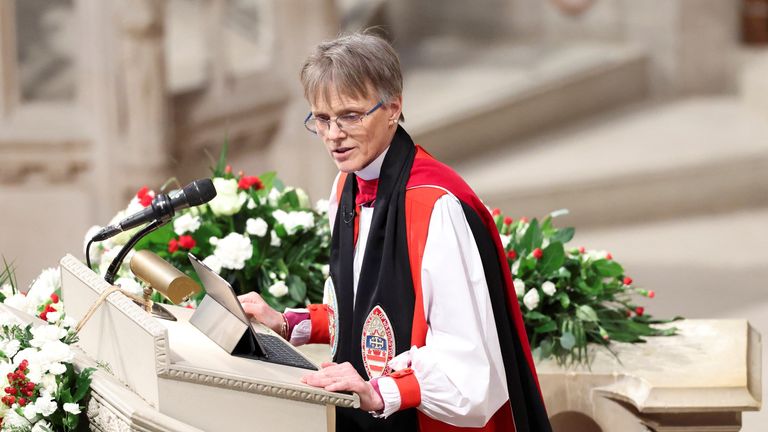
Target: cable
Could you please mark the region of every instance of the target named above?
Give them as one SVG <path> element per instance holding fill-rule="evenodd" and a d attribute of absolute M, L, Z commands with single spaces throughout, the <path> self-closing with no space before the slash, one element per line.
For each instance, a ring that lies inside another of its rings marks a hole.
<path fill-rule="evenodd" d="M 86 262 L 89 269 L 93 270 L 92 268 L 89 251 L 92 243 L 93 243 L 93 239 L 91 239 L 87 244 L 85 250 Z"/>

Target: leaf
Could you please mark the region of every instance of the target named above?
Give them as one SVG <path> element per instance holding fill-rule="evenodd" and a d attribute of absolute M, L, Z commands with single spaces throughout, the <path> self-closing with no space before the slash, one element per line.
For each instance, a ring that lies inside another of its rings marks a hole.
<path fill-rule="evenodd" d="M 225 169 L 227 164 L 227 160 L 229 139 L 227 135 L 225 138 L 224 143 L 220 152 L 217 164 L 213 170 L 214 176 L 219 177 L 223 177 L 225 173 Z"/>
<path fill-rule="evenodd" d="M 571 227 L 567 227 L 569 228 L 564 228 L 560 229 L 554 234 L 550 240 L 552 242 L 559 242 L 564 244 L 568 242 L 572 239 L 575 234 L 575 229 Z"/>
<path fill-rule="evenodd" d="M 542 241 L 541 231 L 537 220 L 533 219 L 530 223 L 525 233 L 521 239 L 519 245 L 520 249 L 518 252 L 522 255 L 532 252 L 535 248 L 540 246 Z"/>
<path fill-rule="evenodd" d="M 543 256 L 539 264 L 539 272 L 546 277 L 553 273 L 562 266 L 565 261 L 565 253 L 562 243 L 552 243 L 543 250 Z"/>
<path fill-rule="evenodd" d="M 537 311 L 529 311 L 525 313 L 525 318 L 528 320 L 550 320 L 552 319 L 548 316 L 543 314 Z"/>
<path fill-rule="evenodd" d="M 556 295 L 556 299 L 559 300 L 563 309 L 568 309 L 569 305 L 570 306 L 571 302 L 570 298 L 567 293 L 563 292 L 561 292 Z"/>
<path fill-rule="evenodd" d="M 593 266 L 598 275 L 604 277 L 617 277 L 623 274 L 623 269 L 621 265 L 614 261 L 610 261 L 605 259 L 601 259 L 593 262 Z"/>
<path fill-rule="evenodd" d="M 292 299 L 297 302 L 302 302 L 305 300 L 307 292 L 307 287 L 303 280 L 297 276 L 293 275 L 287 276 L 286 282 L 288 289 L 289 294 Z"/>
<path fill-rule="evenodd" d="M 91 378 L 92 374 L 95 372 L 96 368 L 84 368 L 80 373 L 77 378 L 77 388 L 74 395 L 72 397 L 72 402 L 78 402 L 84 398 L 90 390 Z"/>
<path fill-rule="evenodd" d="M 564 332 L 560 338 L 560 346 L 565 349 L 569 351 L 575 347 L 576 343 L 576 339 L 573 333 L 569 332 Z"/>
<path fill-rule="evenodd" d="M 576 317 L 580 320 L 588 322 L 598 322 L 598 317 L 595 311 L 591 306 L 587 305 L 581 305 L 576 308 Z"/>
<path fill-rule="evenodd" d="M 272 171 L 263 173 L 259 176 L 263 186 L 263 191 L 268 191 L 272 188 L 276 178 L 276 172 Z"/>
<path fill-rule="evenodd" d="M 534 328 L 534 332 L 537 333 L 546 333 L 551 332 L 557 330 L 557 324 L 554 320 L 550 320 L 544 324 L 538 326 Z"/>

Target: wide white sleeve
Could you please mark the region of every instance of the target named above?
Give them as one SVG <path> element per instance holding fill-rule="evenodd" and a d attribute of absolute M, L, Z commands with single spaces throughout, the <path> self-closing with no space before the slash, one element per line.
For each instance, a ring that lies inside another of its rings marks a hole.
<path fill-rule="evenodd" d="M 410 367 L 418 381 L 422 401 L 417 408 L 430 417 L 452 425 L 463 427 L 482 427 L 508 399 L 505 373 L 486 281 L 478 249 L 460 203 L 453 195 L 447 194 L 437 201 L 432 214 L 422 264 L 422 290 L 428 329 L 425 346 L 420 348 L 413 347 L 394 359 L 390 364 L 394 370 Z M 384 417 L 400 409 L 401 397 L 395 380 L 389 376 L 378 379 L 379 388 L 385 403 Z"/>

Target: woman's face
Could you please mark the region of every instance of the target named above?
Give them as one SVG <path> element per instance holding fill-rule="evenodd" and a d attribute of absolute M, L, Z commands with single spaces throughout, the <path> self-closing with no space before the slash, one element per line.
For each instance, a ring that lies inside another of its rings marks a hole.
<path fill-rule="evenodd" d="M 363 115 L 376 106 L 379 101 L 372 96 L 368 98 L 356 98 L 340 95 L 339 92 L 331 91 L 327 100 L 319 96 L 311 105 L 312 115 L 318 119 L 330 119 L 330 126 L 326 129 L 317 130 L 319 135 L 339 170 L 346 173 L 350 173 L 361 170 L 378 157 L 389 145 L 396 129 L 397 123 L 401 110 L 401 97 L 389 101 L 368 115 L 363 117 L 361 121 L 352 126 L 340 129 L 335 121 L 337 117 L 349 114 L 358 114 Z M 377 93 L 373 91 L 368 91 L 372 95 Z"/>

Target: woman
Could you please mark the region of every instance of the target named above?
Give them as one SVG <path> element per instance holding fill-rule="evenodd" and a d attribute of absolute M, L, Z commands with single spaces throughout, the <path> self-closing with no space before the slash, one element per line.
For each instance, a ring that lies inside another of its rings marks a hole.
<path fill-rule="evenodd" d="M 353 34 L 320 44 L 302 67 L 301 80 L 311 110 L 305 119 L 305 127 L 320 138 L 340 171 L 332 189 L 329 213 L 332 229 L 330 278 L 326 286 L 326 302 L 301 310 L 289 310 L 282 314 L 269 308 L 255 292 L 241 297 L 247 313 L 279 332 L 294 344 L 327 342 L 332 344 L 334 361 L 303 378 L 304 383 L 331 391 L 352 391 L 360 395 L 361 409 L 337 409 L 337 430 L 459 430 L 464 427 L 485 430 L 551 431 L 545 410 L 509 270 L 492 217 L 477 197 L 457 174 L 414 144 L 402 126 L 402 77 L 398 58 L 392 47 L 381 38 L 366 34 Z"/>

